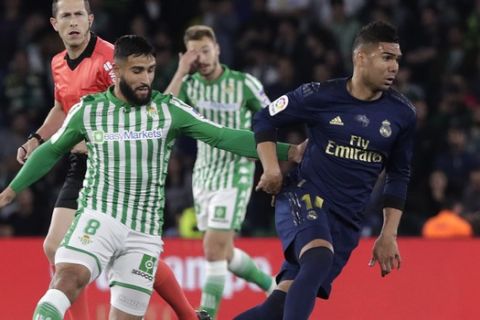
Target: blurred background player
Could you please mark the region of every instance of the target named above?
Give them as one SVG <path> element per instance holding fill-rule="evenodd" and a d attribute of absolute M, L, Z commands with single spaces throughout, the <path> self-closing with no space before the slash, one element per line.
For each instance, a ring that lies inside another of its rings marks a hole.
<path fill-rule="evenodd" d="M 267 293 L 275 286 L 274 279 L 259 269 L 248 254 L 234 246 L 235 232 L 240 230 L 244 218 L 252 187 L 255 164 L 244 157 L 227 152 L 198 141 L 198 152 L 192 179 L 194 200 L 199 230 L 205 231 L 203 243 L 206 260 L 206 280 L 202 290 L 201 307 L 214 317 L 218 311 L 228 270 L 249 282 L 255 283 Z M 166 91 L 173 94 L 194 108 L 207 119 L 227 127 L 239 129 L 250 129 L 252 115 L 270 103 L 261 83 L 249 74 L 229 69 L 219 61 L 220 50 L 213 29 L 207 26 L 197 25 L 188 28 L 184 35 L 184 41 L 187 51 L 180 58 L 178 68 Z"/>
<path fill-rule="evenodd" d="M 273 319 L 304 320 L 308 319 L 314 307 L 316 297 L 328 299 L 334 279 L 339 275 L 357 244 L 364 221 L 364 210 L 378 176 L 385 169 L 386 180 L 383 196 L 384 221 L 381 233 L 375 242 L 370 267 L 378 261 L 382 277 L 400 267 L 401 259 L 396 240 L 398 227 L 406 199 L 416 120 L 415 109 L 406 97 L 390 88 L 398 72 L 401 53 L 396 29 L 388 23 L 376 21 L 364 26 L 356 36 L 353 47 L 353 73 L 351 77 L 332 80 L 320 83 L 308 83 L 274 101 L 255 116 L 254 127 L 259 155 L 263 165 L 264 171 L 257 188 L 276 195 L 275 214 L 276 228 L 281 241 L 285 260 L 277 277 L 279 285 L 264 303 L 239 315 L 236 320 Z M 282 175 L 275 157 L 276 129 L 292 123 L 305 123 L 308 127 L 309 141 L 304 157 L 298 169 L 291 173 L 282 186 Z"/>
<path fill-rule="evenodd" d="M 29 136 L 27 142 L 18 148 L 17 159 L 22 165 L 33 150 L 50 137 L 60 128 L 67 114 L 72 106 L 80 101 L 81 96 L 106 90 L 114 82 L 113 63 L 113 45 L 91 32 L 91 27 L 94 19 L 88 0 L 53 0 L 52 5 L 52 15 L 50 22 L 61 38 L 65 47 L 65 51 L 60 52 L 53 58 L 51 63 L 53 79 L 55 86 L 55 99 L 54 106 L 50 111 L 43 124 L 37 131 Z M 49 230 L 44 243 L 44 251 L 53 269 L 55 253 L 66 232 L 73 220 L 77 207 L 77 200 L 79 192 L 82 187 L 86 169 L 87 151 L 84 142 L 73 148 L 69 156 L 70 165 L 65 182 L 58 196 L 52 216 Z M 190 320 L 197 319 L 195 311 L 187 300 L 172 271 L 164 262 L 159 261 L 158 272 L 154 287 L 159 294 L 174 310 L 180 319 Z M 84 290 L 70 310 L 71 316 L 75 319 L 88 319 L 88 311 L 86 294 Z"/>

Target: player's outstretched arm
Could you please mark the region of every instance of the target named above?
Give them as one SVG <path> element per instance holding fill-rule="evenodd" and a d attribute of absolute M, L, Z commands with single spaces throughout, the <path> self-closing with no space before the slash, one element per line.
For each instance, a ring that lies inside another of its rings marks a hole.
<path fill-rule="evenodd" d="M 384 223 L 380 235 L 376 240 L 373 247 L 372 257 L 368 266 L 373 267 L 377 261 L 378 262 L 382 277 L 387 276 L 394 268 L 399 269 L 401 264 L 401 258 L 397 242 L 397 232 L 402 212 L 401 210 L 393 208 L 384 208 Z"/>
<path fill-rule="evenodd" d="M 173 126 L 177 128 L 179 134 L 184 134 L 196 139 L 200 140 L 212 146 L 246 157 L 258 159 L 258 156 L 253 132 L 246 130 L 240 130 L 224 127 L 205 119 L 192 108 L 176 98 L 172 98 L 171 101 L 172 106 L 171 110 L 174 122 Z M 278 158 L 281 160 L 299 160 L 303 154 L 303 149 L 299 146 L 294 146 L 284 143 L 278 143 L 277 148 Z"/>
<path fill-rule="evenodd" d="M 12 188 L 8 187 L 4 190 L 4 191 L 0 193 L 0 208 L 2 208 L 12 202 L 16 195 Z"/>

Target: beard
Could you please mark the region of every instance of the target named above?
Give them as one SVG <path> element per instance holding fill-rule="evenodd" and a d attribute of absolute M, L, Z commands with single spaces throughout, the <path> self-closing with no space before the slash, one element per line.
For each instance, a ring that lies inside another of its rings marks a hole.
<path fill-rule="evenodd" d="M 141 86 L 137 88 L 148 87 L 148 92 L 146 96 L 145 97 L 141 97 L 137 96 L 135 90 L 130 87 L 123 78 L 120 78 L 119 84 L 119 88 L 124 97 L 125 97 L 130 104 L 139 106 L 148 104 L 150 102 L 152 94 L 152 88 L 149 86 Z"/>
<path fill-rule="evenodd" d="M 215 72 L 218 65 L 219 64 L 217 60 L 216 62 L 212 63 L 211 68 L 208 69 L 204 72 L 201 71 L 201 69 L 198 69 L 200 74 L 204 77 L 207 78 Z"/>

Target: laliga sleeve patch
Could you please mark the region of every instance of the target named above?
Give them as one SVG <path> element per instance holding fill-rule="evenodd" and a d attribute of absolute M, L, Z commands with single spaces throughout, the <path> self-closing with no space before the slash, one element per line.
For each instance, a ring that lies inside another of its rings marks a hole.
<path fill-rule="evenodd" d="M 268 106 L 270 115 L 273 116 L 284 110 L 288 106 L 288 102 L 289 102 L 288 98 L 285 94 L 274 101 Z"/>

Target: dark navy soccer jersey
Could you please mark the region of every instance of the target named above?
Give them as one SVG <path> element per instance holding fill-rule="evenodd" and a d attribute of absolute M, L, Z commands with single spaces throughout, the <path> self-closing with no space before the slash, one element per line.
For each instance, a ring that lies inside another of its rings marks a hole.
<path fill-rule="evenodd" d="M 392 89 L 385 91 L 380 98 L 374 101 L 365 101 L 359 100 L 350 95 L 346 88 L 347 78 L 328 81 L 324 83 L 311 83 L 305 84 L 281 97 L 255 115 L 253 126 L 258 142 L 272 140 L 275 129 L 293 123 L 306 123 L 309 140 L 304 157 L 298 168 L 298 178 L 310 181 L 314 186 L 318 195 L 324 199 L 325 206 L 354 225 L 360 228 L 361 216 L 380 172 L 385 168 L 387 174 L 384 192 L 385 206 L 402 209 L 406 196 L 409 177 L 416 117 L 414 107 L 404 96 Z"/>

